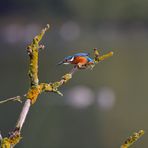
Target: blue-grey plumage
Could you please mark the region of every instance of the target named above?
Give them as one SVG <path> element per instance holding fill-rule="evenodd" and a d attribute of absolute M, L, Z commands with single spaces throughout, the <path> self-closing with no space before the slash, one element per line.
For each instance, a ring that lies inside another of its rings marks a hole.
<path fill-rule="evenodd" d="M 80 56 L 84 57 L 89 56 L 89 53 L 78 53 L 73 55 L 76 57 L 76 56 Z"/>
<path fill-rule="evenodd" d="M 94 60 L 92 58 L 88 57 L 87 58 L 88 62 L 94 62 Z"/>
<path fill-rule="evenodd" d="M 90 58 L 88 53 L 76 53 L 78 54 L 74 54 L 73 56 L 68 56 L 65 58 L 64 59 L 64 60 L 58 63 L 58 65 L 65 64 L 76 64 L 74 65 L 80 64 L 78 65 L 92 64 L 94 63 L 93 59 Z"/>
<path fill-rule="evenodd" d="M 59 62 L 58 65 L 65 64 L 71 64 L 69 63 L 68 62 L 73 60 L 74 58 L 74 56 L 68 56 L 64 58 L 64 60 Z"/>

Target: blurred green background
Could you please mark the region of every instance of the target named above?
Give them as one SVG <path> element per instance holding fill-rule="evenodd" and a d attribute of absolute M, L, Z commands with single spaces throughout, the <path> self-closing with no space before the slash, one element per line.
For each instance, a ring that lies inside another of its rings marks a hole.
<path fill-rule="evenodd" d="M 49 22 L 52 28 L 46 34 L 42 42 L 46 48 L 40 52 L 39 67 L 39 77 L 41 82 L 52 82 L 60 79 L 61 76 L 69 71 L 73 67 L 69 66 L 59 66 L 55 65 L 64 57 L 79 52 L 87 52 L 92 53 L 92 47 L 103 48 L 103 53 L 113 50 L 114 56 L 100 63 L 92 70 L 83 70 L 76 73 L 71 81 L 64 85 L 60 90 L 64 93 L 64 97 L 61 97 L 56 94 L 42 94 L 36 104 L 32 107 L 22 130 L 23 140 L 15 147 L 20 148 L 100 148 L 118 148 L 130 134 L 141 129 L 148 131 L 148 106 L 147 108 L 148 100 L 148 57 L 148 0 L 132 0 L 128 1 L 124 0 L 81 0 L 77 1 L 71 0 L 17 0 L 13 1 L 9 0 L 1 0 L 0 7 L 0 43 L 1 47 L 0 60 L 0 100 L 11 97 L 24 94 L 29 89 L 28 68 L 29 59 L 25 49 L 35 35 Z M 5 137 L 14 127 L 22 107 L 18 102 L 10 102 L 0 106 L 0 130 Z M 148 146 L 148 137 L 146 133 L 133 147 L 136 148 L 140 147 L 145 148 Z"/>

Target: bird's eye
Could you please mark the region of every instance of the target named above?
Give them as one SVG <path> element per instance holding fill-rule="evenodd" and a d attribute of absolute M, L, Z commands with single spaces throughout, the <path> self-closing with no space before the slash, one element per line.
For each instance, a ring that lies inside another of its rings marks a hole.
<path fill-rule="evenodd" d="M 74 60 L 74 57 L 73 57 L 69 60 L 72 61 Z"/>

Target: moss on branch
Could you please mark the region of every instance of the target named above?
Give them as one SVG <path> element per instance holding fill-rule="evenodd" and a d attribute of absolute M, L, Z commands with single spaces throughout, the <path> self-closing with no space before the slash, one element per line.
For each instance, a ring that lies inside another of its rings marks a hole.
<path fill-rule="evenodd" d="M 36 101 L 38 97 L 38 95 L 42 93 L 43 92 L 53 92 L 57 93 L 62 96 L 64 95 L 59 91 L 58 92 L 58 88 L 72 78 L 72 74 L 68 73 L 70 74 L 65 74 L 59 81 L 52 83 L 41 83 L 35 87 L 31 87 L 26 95 L 26 98 L 30 99 L 32 104 L 34 104 Z"/>
<path fill-rule="evenodd" d="M 141 138 L 141 135 L 142 137 L 145 132 L 143 130 L 139 130 L 141 131 L 136 132 L 131 136 L 127 138 L 123 145 L 122 144 L 120 148 L 128 148 L 140 138 Z"/>
<path fill-rule="evenodd" d="M 1 140 L 1 148 L 12 148 L 20 141 L 21 137 L 21 130 L 25 120 L 30 108 L 31 104 L 34 104 L 37 100 L 39 95 L 44 92 L 53 92 L 58 94 L 62 96 L 63 94 L 57 89 L 60 87 L 64 84 L 68 82 L 72 77 L 75 72 L 79 70 L 78 69 L 77 67 L 73 67 L 73 69 L 68 73 L 62 76 L 60 80 L 52 83 L 39 83 L 38 72 L 38 58 L 39 50 L 40 48 L 44 48 L 44 45 L 39 45 L 40 42 L 42 38 L 45 33 L 49 28 L 49 27 L 48 23 L 47 26 L 43 29 L 42 29 L 41 33 L 36 36 L 35 37 L 32 42 L 27 48 L 27 52 L 29 56 L 29 69 L 28 74 L 30 79 L 30 83 L 31 85 L 28 91 L 25 96 L 27 99 L 23 107 L 19 118 L 15 128 L 10 134 L 9 136 L 2 139 Z M 94 63 L 93 67 L 98 63 L 113 55 L 113 52 L 110 52 L 104 55 L 100 55 L 99 51 L 95 48 L 94 51 L 94 59 L 95 63 Z M 16 100 L 20 99 L 17 97 L 12 98 L 14 99 L 11 98 L 3 102 L 7 102 L 9 100 Z M 88 68 L 92 68 L 86 65 L 86 67 L 84 67 L 84 69 Z"/>
<path fill-rule="evenodd" d="M 107 54 L 101 55 L 100 54 L 100 50 L 99 50 L 96 48 L 94 48 L 94 58 L 95 64 L 96 64 L 112 56 L 113 56 L 113 51 L 108 52 Z"/>
<path fill-rule="evenodd" d="M 43 29 L 42 29 L 41 33 L 36 36 L 35 37 L 32 42 L 27 48 L 27 51 L 30 59 L 29 62 L 29 70 L 28 75 L 29 73 L 30 83 L 31 85 L 28 91 L 25 96 L 28 99 L 26 100 L 19 118 L 15 128 L 9 135 L 8 137 L 2 138 L 1 134 L 0 133 L 1 139 L 0 137 L 1 144 L 0 148 L 12 148 L 22 139 L 21 134 L 21 130 L 29 110 L 30 106 L 36 102 L 38 98 L 39 95 L 44 92 L 53 92 L 63 96 L 63 94 L 58 90 L 61 86 L 69 81 L 72 77 L 75 72 L 82 69 L 78 69 L 78 67 L 73 67 L 73 69 L 68 73 L 62 76 L 60 80 L 52 83 L 39 83 L 38 72 L 38 58 L 39 50 L 40 48 L 44 48 L 44 45 L 39 45 L 40 42 L 42 38 L 45 33 L 49 28 L 49 27 L 48 23 L 47 26 Z M 85 65 L 83 69 L 93 68 L 95 65 L 104 60 L 112 56 L 113 54 L 113 52 L 112 51 L 107 53 L 108 54 L 101 55 L 99 50 L 95 48 L 94 49 L 94 64 L 90 66 L 91 65 Z M 127 148 L 130 146 L 141 137 L 144 133 L 144 131 L 142 130 L 138 131 L 140 132 L 135 133 L 127 139 L 124 143 L 120 148 Z M 4 103 L 9 101 L 14 100 L 20 101 L 20 97 L 18 96 L 16 97 L 10 98 L 0 102 L 0 103 Z"/>
<path fill-rule="evenodd" d="M 8 138 L 6 137 L 1 140 L 1 148 L 10 148 L 14 147 L 18 142 L 19 144 L 19 142 L 22 138 L 19 133 L 18 134 L 14 134 L 16 135 Z"/>
<path fill-rule="evenodd" d="M 42 30 L 40 34 L 36 36 L 35 37 L 32 42 L 31 45 L 28 46 L 27 49 L 28 54 L 30 58 L 29 67 L 29 71 L 28 73 L 30 78 L 31 84 L 31 86 L 37 86 L 39 81 L 38 76 L 38 53 L 40 48 L 45 46 L 38 45 L 40 44 L 39 43 L 41 40 L 46 31 L 49 29 L 49 24 L 47 24 L 47 26 L 43 29 Z"/>

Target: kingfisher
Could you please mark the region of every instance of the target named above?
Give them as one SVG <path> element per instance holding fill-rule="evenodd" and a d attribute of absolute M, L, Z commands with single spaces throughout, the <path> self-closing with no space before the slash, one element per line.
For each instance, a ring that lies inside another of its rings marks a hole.
<path fill-rule="evenodd" d="M 73 54 L 75 55 L 65 57 L 62 61 L 58 63 L 58 65 L 65 64 L 72 64 L 76 66 L 76 67 L 80 69 L 84 69 L 88 67 L 92 67 L 94 64 L 94 60 L 91 58 L 90 58 L 88 53 L 76 53 L 78 54 Z"/>

